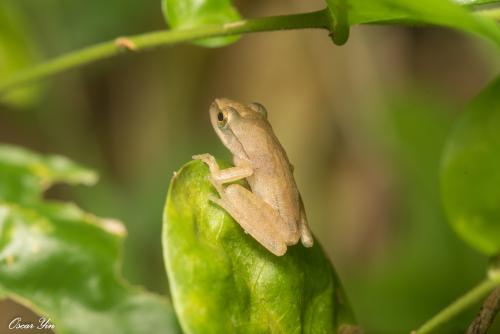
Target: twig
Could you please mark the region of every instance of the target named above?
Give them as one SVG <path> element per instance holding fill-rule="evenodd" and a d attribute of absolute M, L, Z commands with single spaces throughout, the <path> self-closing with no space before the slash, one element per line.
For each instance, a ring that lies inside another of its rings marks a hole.
<path fill-rule="evenodd" d="M 319 11 L 288 15 L 274 16 L 240 21 L 219 25 L 206 26 L 190 29 L 168 30 L 153 32 L 127 37 L 120 37 L 111 41 L 101 43 L 68 53 L 38 65 L 26 69 L 0 82 L 0 96 L 9 90 L 23 84 L 29 83 L 58 73 L 72 68 L 76 68 L 96 61 L 111 57 L 125 51 L 141 52 L 162 46 L 172 45 L 177 43 L 207 38 L 267 31 L 314 28 L 330 30 L 331 21 L 328 11 L 324 9 Z"/>
<path fill-rule="evenodd" d="M 168 30 L 153 32 L 132 36 L 123 36 L 110 41 L 97 44 L 71 52 L 18 72 L 10 77 L 0 81 L 0 96 L 13 88 L 39 80 L 73 68 L 77 68 L 96 61 L 108 58 L 127 51 L 140 52 L 163 46 L 213 37 L 217 37 L 267 31 L 315 28 L 328 30 L 331 34 L 335 33 L 335 25 L 327 8 L 314 12 L 275 16 L 245 20 L 219 25 L 212 25 L 189 29 Z M 473 7 L 476 14 L 500 20 L 500 11 L 497 7 L 490 5 L 486 8 L 477 5 L 490 4 L 500 4 L 500 0 L 455 0 L 460 3 L 478 7 Z"/>
<path fill-rule="evenodd" d="M 479 284 L 471 290 L 423 324 L 421 327 L 412 333 L 417 334 L 423 334 L 432 332 L 437 328 L 465 310 L 476 303 L 480 300 L 493 289 L 499 285 L 499 281 L 488 278 Z"/>
<path fill-rule="evenodd" d="M 467 330 L 467 334 L 485 334 L 493 322 L 497 313 L 500 309 L 500 288 L 495 288 L 486 299 L 482 306 L 480 311 Z"/>

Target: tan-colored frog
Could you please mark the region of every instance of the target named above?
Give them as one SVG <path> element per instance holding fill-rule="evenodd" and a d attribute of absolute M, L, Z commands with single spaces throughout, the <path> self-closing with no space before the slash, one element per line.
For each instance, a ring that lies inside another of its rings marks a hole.
<path fill-rule="evenodd" d="M 300 238 L 304 247 L 312 247 L 313 238 L 309 229 L 303 204 L 293 176 L 293 168 L 288 159 L 285 151 L 275 135 L 267 118 L 267 112 L 262 105 L 255 103 L 246 105 L 221 97 L 213 102 L 209 111 L 212 125 L 222 142 L 232 152 L 234 167 L 220 170 L 213 155 L 207 154 L 196 155 L 192 158 L 202 160 L 209 166 L 211 182 L 219 193 L 220 198 L 210 198 L 210 200 L 223 208 L 240 224 L 242 228 L 273 254 L 280 256 L 286 253 L 287 246 L 296 244 Z M 237 184 L 223 185 L 226 183 L 238 180 L 246 177 L 251 191 Z"/>

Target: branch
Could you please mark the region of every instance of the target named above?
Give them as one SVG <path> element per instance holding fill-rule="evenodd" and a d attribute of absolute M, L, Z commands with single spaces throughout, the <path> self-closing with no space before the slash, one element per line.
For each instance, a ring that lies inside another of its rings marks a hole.
<path fill-rule="evenodd" d="M 500 309 L 500 288 L 495 288 L 486 299 L 479 313 L 471 324 L 468 329 L 467 334 L 485 334 L 493 322 L 497 313 Z"/>
<path fill-rule="evenodd" d="M 120 37 L 114 40 L 101 43 L 71 52 L 18 72 L 5 80 L 0 80 L 0 96 L 12 89 L 56 74 L 72 68 L 77 68 L 95 61 L 105 59 L 127 51 L 141 52 L 162 46 L 166 46 L 207 38 L 243 34 L 256 32 L 313 28 L 328 30 L 331 34 L 334 30 L 328 8 L 315 12 L 276 16 L 238 21 L 220 25 L 212 25 L 189 29 L 165 30 L 126 37 Z M 455 0 L 471 7 L 477 14 L 500 20 L 500 10 L 490 4 L 500 4 L 500 0 Z"/>
<path fill-rule="evenodd" d="M 490 278 L 488 278 L 475 287 L 436 315 L 425 323 L 418 329 L 411 334 L 424 334 L 429 333 L 436 329 L 479 301 L 492 290 L 500 285 L 499 280 Z"/>
<path fill-rule="evenodd" d="M 127 37 L 121 37 L 111 41 L 101 43 L 68 53 L 43 63 L 19 72 L 6 80 L 0 81 L 0 96 L 15 87 L 47 77 L 72 68 L 76 68 L 98 60 L 105 59 L 126 51 L 132 51 L 137 52 L 149 50 L 157 47 L 171 45 L 183 42 L 213 37 L 233 35 L 257 32 L 282 30 L 316 28 L 329 30 L 330 20 L 328 12 L 324 10 L 307 13 L 285 15 L 238 21 L 221 25 L 213 25 L 190 29 L 169 30 L 153 32 Z"/>

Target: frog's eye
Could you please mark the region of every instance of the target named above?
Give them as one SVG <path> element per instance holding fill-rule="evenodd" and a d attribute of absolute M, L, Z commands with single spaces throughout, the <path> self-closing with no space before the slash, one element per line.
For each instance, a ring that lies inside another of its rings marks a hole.
<path fill-rule="evenodd" d="M 250 109 L 251 109 L 256 112 L 260 113 L 263 117 L 267 119 L 267 111 L 263 105 L 259 103 L 254 102 L 249 105 Z"/>
<path fill-rule="evenodd" d="M 223 110 L 221 110 L 217 112 L 217 122 L 219 127 L 221 127 L 221 128 L 226 126 L 228 118 L 228 114 L 227 111 Z"/>
<path fill-rule="evenodd" d="M 224 115 L 223 113 L 219 111 L 217 115 L 217 118 L 219 122 L 222 122 L 224 119 Z"/>

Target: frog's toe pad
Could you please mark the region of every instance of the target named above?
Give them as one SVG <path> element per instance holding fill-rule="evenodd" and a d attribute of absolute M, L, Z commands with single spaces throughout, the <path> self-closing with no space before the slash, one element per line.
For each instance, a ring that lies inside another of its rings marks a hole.
<path fill-rule="evenodd" d="M 200 160 L 205 161 L 203 162 L 209 161 L 213 159 L 213 158 L 214 157 L 207 153 L 202 154 L 194 155 L 193 154 L 192 159 L 196 160 Z"/>
<path fill-rule="evenodd" d="M 304 235 L 302 236 L 301 237 L 301 242 L 304 247 L 309 248 L 313 246 L 314 244 L 314 240 L 311 235 Z"/>

